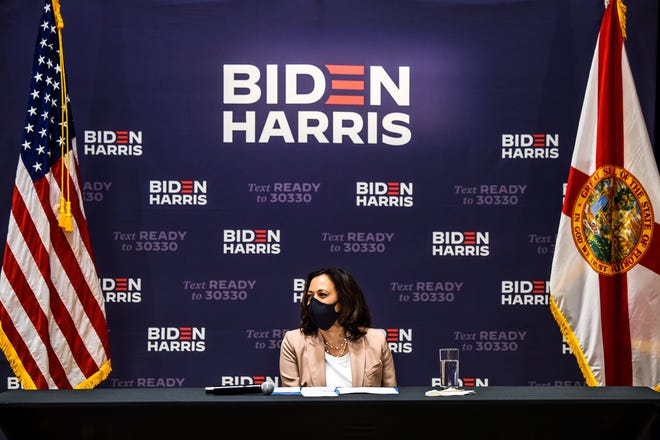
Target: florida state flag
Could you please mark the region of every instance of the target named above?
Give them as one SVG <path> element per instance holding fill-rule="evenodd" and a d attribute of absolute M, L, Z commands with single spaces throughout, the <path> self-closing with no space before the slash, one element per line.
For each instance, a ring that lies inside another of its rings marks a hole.
<path fill-rule="evenodd" d="M 625 7 L 621 0 L 611 0 L 606 6 L 590 71 L 577 133 L 559 226 L 550 279 L 550 305 L 552 313 L 572 351 L 589 386 L 648 386 L 660 391 L 660 225 L 660 177 L 641 109 L 625 49 Z"/>

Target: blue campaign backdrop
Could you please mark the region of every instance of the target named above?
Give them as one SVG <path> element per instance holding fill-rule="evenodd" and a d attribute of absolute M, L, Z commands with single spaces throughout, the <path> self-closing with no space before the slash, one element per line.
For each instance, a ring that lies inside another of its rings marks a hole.
<path fill-rule="evenodd" d="M 366 291 L 376 327 L 385 329 L 394 354 L 400 386 L 430 386 L 439 383 L 439 347 L 459 347 L 461 359 L 460 378 L 465 386 L 524 385 L 584 385 L 583 377 L 548 308 L 548 284 L 556 230 L 588 73 L 603 12 L 603 0 L 422 0 L 304 1 L 62 0 L 65 55 L 89 229 L 106 302 L 113 371 L 100 387 L 159 387 L 249 384 L 277 378 L 281 333 L 298 325 L 303 280 L 308 271 L 333 264 L 351 270 Z M 0 231 L 6 232 L 42 0 L 4 0 L 0 6 L 3 98 L 0 104 Z M 628 1 L 626 46 L 651 141 L 655 140 L 658 1 Z M 0 390 L 19 387 L 4 357 L 0 363 Z"/>

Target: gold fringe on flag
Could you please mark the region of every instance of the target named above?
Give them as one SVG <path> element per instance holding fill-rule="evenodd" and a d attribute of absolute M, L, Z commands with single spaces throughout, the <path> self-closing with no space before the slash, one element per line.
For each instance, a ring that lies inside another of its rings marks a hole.
<path fill-rule="evenodd" d="M 617 10 L 619 18 L 619 21 L 623 38 L 624 40 L 627 38 L 626 29 L 626 10 L 627 10 L 626 6 L 623 2 L 623 0 L 617 0 Z"/>
<path fill-rule="evenodd" d="M 585 379 L 588 386 L 598 386 L 598 382 L 595 377 L 584 354 L 583 350 L 569 323 L 564 317 L 554 298 L 550 297 L 550 306 L 551 312 L 560 329 L 563 336 L 568 344 L 578 363 L 578 365 Z"/>
<path fill-rule="evenodd" d="M 53 10 L 58 31 L 60 67 L 61 93 L 62 116 L 63 140 L 61 147 L 61 164 L 62 162 L 60 181 L 61 193 L 59 211 L 58 224 L 64 231 L 69 232 L 73 231 L 73 222 L 71 210 L 70 193 L 70 180 L 68 177 L 70 173 L 69 137 L 68 128 L 68 115 L 67 92 L 63 45 L 62 38 L 62 30 L 64 26 L 59 0 L 53 0 Z"/>
<path fill-rule="evenodd" d="M 616 3 L 618 16 L 622 35 L 624 40 L 627 39 L 626 28 L 626 14 L 627 8 L 623 1 L 624 0 L 614 0 Z M 610 4 L 611 0 L 604 0 L 605 8 Z"/>

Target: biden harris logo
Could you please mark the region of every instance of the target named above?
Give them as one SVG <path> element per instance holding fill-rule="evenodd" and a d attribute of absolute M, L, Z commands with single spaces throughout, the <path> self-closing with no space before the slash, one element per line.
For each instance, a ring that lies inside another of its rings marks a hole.
<path fill-rule="evenodd" d="M 387 182 L 356 182 L 356 206 L 363 207 L 413 207 L 413 182 L 403 182 L 389 181 Z"/>
<path fill-rule="evenodd" d="M 247 64 L 224 64 L 223 69 L 223 143 L 232 143 L 238 138 L 246 143 L 268 143 L 276 141 L 303 144 L 313 142 L 321 144 L 382 144 L 392 146 L 403 146 L 411 141 L 410 116 L 406 111 L 410 104 L 410 66 L 400 66 L 389 73 L 383 66 L 335 64 L 316 65 L 308 64 L 269 64 L 262 66 Z M 265 112 L 264 103 L 271 110 Z"/>
<path fill-rule="evenodd" d="M 253 375 L 236 375 L 238 376 L 223 375 L 220 379 L 220 386 L 237 386 L 256 385 L 260 385 L 267 382 L 272 382 L 275 386 L 279 386 L 279 376 Z"/>
<path fill-rule="evenodd" d="M 207 182 L 194 180 L 149 180 L 149 205 L 184 206 L 191 206 L 198 205 L 202 206 L 207 204 Z"/>
<path fill-rule="evenodd" d="M 104 156 L 141 156 L 143 152 L 142 140 L 143 136 L 142 131 L 120 130 L 113 131 L 109 130 L 85 130 L 83 133 L 83 141 L 84 139 L 83 151 L 85 155 Z"/>
<path fill-rule="evenodd" d="M 545 280 L 501 280 L 501 305 L 512 306 L 519 306 L 538 305 L 547 306 L 549 303 L 549 282 Z"/>
<path fill-rule="evenodd" d="M 484 257 L 490 254 L 490 232 L 466 231 L 432 231 L 432 256 L 469 257 Z"/>
<path fill-rule="evenodd" d="M 389 327 L 384 329 L 386 333 L 386 341 L 392 353 L 407 354 L 413 352 L 413 338 L 412 329 L 408 328 L 409 329 Z"/>
<path fill-rule="evenodd" d="M 223 239 L 222 248 L 223 254 L 247 254 L 251 255 L 264 254 L 278 254 L 281 252 L 280 245 L 281 240 L 280 235 L 280 230 L 264 229 L 225 229 L 223 232 Z"/>
<path fill-rule="evenodd" d="M 105 303 L 140 303 L 142 299 L 142 278 L 118 277 L 114 278 L 100 278 L 101 287 L 104 295 Z"/>
<path fill-rule="evenodd" d="M 532 134 L 526 133 L 508 133 L 501 136 L 501 155 L 502 159 L 557 159 L 559 156 L 559 134 L 537 133 Z"/>
<path fill-rule="evenodd" d="M 206 339 L 204 327 L 191 327 L 185 326 L 183 327 L 149 327 L 147 330 L 147 351 L 152 352 L 204 352 Z"/>

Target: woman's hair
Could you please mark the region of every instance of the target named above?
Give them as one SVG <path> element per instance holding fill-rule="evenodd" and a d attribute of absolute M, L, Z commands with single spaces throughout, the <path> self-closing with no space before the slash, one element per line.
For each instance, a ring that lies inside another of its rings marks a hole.
<path fill-rule="evenodd" d="M 338 302 L 341 306 L 338 319 L 338 323 L 346 329 L 348 340 L 355 341 L 366 333 L 366 328 L 371 326 L 371 314 L 362 290 L 359 284 L 351 274 L 340 268 L 331 267 L 320 269 L 310 272 L 307 276 L 301 304 L 301 331 L 307 335 L 317 334 L 318 329 L 312 321 L 307 304 L 310 297 L 308 290 L 312 279 L 322 275 L 328 276 L 333 283 L 338 296 Z"/>

